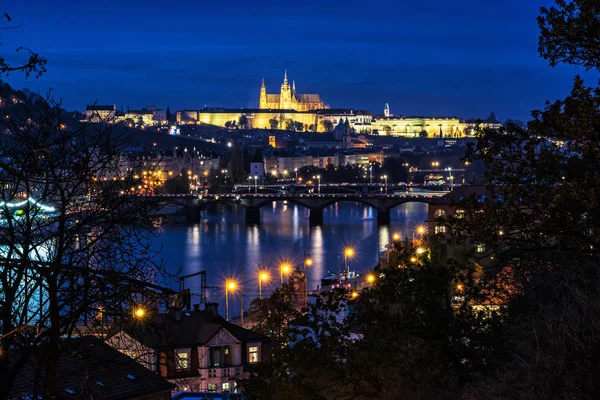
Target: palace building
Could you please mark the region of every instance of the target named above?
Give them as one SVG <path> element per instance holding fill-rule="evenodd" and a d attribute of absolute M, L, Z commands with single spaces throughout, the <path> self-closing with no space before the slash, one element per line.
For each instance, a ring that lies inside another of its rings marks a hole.
<path fill-rule="evenodd" d="M 292 81 L 291 88 L 289 84 L 286 71 L 284 74 L 284 80 L 281 89 L 280 94 L 267 94 L 265 83 L 263 78 L 260 92 L 259 109 L 268 109 L 272 110 L 276 109 L 285 110 L 308 111 L 323 109 L 327 109 L 330 107 L 323 102 L 318 94 L 296 94 L 295 81 Z"/>

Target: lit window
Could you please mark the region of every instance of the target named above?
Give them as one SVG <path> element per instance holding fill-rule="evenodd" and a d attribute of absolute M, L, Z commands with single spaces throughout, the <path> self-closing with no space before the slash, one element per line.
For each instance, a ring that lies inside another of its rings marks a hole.
<path fill-rule="evenodd" d="M 230 389 L 230 384 L 229 382 L 226 382 L 222 383 L 222 390 L 223 392 L 231 390 Z"/>
<path fill-rule="evenodd" d="M 217 390 L 217 384 L 215 383 L 209 383 L 208 386 L 208 392 L 216 392 Z"/>
<path fill-rule="evenodd" d="M 191 352 L 188 350 L 177 350 L 176 357 L 177 355 L 176 364 L 176 370 L 179 371 L 187 371 L 191 369 L 191 364 L 190 360 Z"/>
<path fill-rule="evenodd" d="M 248 359 L 249 363 L 256 363 L 259 361 L 258 356 L 258 347 L 249 347 L 248 352 Z"/>
<path fill-rule="evenodd" d="M 484 253 L 486 249 L 486 248 L 485 244 L 481 243 L 478 243 L 476 246 L 476 252 L 479 253 Z"/>
<path fill-rule="evenodd" d="M 437 209 L 435 212 L 435 218 L 445 218 L 446 214 L 446 212 L 442 209 Z"/>
<path fill-rule="evenodd" d="M 461 209 L 457 209 L 455 212 L 455 218 L 459 219 L 463 219 L 465 215 L 465 210 Z"/>
<path fill-rule="evenodd" d="M 435 226 L 434 229 L 435 234 L 445 234 L 447 229 L 446 226 L 441 225 L 439 226 Z"/>

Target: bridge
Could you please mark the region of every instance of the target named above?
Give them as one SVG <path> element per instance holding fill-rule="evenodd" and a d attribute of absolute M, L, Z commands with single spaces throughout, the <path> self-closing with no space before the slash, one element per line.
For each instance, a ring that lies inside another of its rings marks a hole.
<path fill-rule="evenodd" d="M 392 194 L 401 191 L 405 191 L 411 188 L 424 188 L 423 184 L 398 184 L 392 183 L 388 184 L 382 183 L 369 183 L 329 184 L 321 183 L 305 184 L 293 182 L 284 182 L 277 184 L 236 184 L 231 193 L 246 194 L 273 193 L 278 193 L 282 194 L 289 193 L 341 194 L 346 193 L 369 193 Z"/>
<path fill-rule="evenodd" d="M 422 191 L 418 192 L 406 191 L 399 194 L 361 193 L 319 193 L 259 193 L 255 194 L 241 193 L 232 193 L 220 195 L 213 194 L 203 195 L 162 195 L 156 196 L 163 202 L 183 206 L 188 220 L 194 221 L 200 219 L 200 211 L 207 206 L 216 202 L 228 201 L 243 205 L 246 212 L 245 217 L 248 224 L 260 224 L 260 210 L 263 206 L 271 204 L 275 201 L 283 201 L 301 205 L 309 210 L 309 221 L 311 225 L 321 225 L 323 221 L 323 210 L 329 206 L 344 201 L 357 202 L 367 205 L 376 209 L 378 214 L 377 220 L 380 225 L 390 224 L 390 210 L 399 205 L 411 202 L 418 202 L 430 204 L 446 202 L 441 198 L 446 195 L 448 191 Z"/>

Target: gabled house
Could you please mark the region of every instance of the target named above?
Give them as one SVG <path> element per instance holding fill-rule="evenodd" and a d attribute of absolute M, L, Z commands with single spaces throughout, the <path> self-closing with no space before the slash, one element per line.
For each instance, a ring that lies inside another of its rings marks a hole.
<path fill-rule="evenodd" d="M 174 385 L 140 365 L 130 358 L 122 354 L 95 336 L 86 336 L 63 341 L 60 345 L 61 350 L 56 369 L 56 392 L 54 398 L 61 399 L 94 399 L 135 400 L 139 399 L 162 400 L 170 400 Z M 17 375 L 8 399 L 22 399 L 33 398 L 35 386 L 39 385 L 38 390 L 43 387 L 46 376 L 43 361 L 40 365 L 40 357 L 35 357 Z"/>
<path fill-rule="evenodd" d="M 110 345 L 133 358 L 149 369 L 176 385 L 178 391 L 209 392 L 236 392 L 236 380 L 245 378 L 249 375 L 248 367 L 270 358 L 269 339 L 261 334 L 242 328 L 227 321 L 217 313 L 218 304 L 208 303 L 205 310 L 181 311 L 162 313 L 142 319 L 135 319 L 114 331 L 108 341 Z"/>

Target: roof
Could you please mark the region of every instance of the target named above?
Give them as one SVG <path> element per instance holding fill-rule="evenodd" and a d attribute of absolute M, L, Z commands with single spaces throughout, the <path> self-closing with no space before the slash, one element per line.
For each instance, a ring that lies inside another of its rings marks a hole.
<path fill-rule="evenodd" d="M 116 106 L 114 105 L 87 105 L 86 108 L 87 111 L 114 111 L 116 110 Z"/>
<path fill-rule="evenodd" d="M 308 103 L 316 103 L 321 102 L 321 100 L 320 95 L 316 94 L 296 94 L 295 96 L 298 101 Z"/>
<path fill-rule="evenodd" d="M 108 345 L 98 338 L 91 336 L 85 336 L 64 341 L 61 345 L 61 354 L 57 367 L 57 398 L 118 399 L 125 399 L 144 398 L 154 394 L 171 391 L 175 386 L 138 363 L 138 362 Z M 23 369 L 16 379 L 9 398 L 19 397 L 32 393 L 35 376 L 35 369 L 39 360 L 35 360 Z"/>
<path fill-rule="evenodd" d="M 144 345 L 151 348 L 161 348 L 192 347 L 206 344 L 220 330 L 224 328 L 239 340 L 243 342 L 254 341 L 264 341 L 269 340 L 266 336 L 238 326 L 227 321 L 219 315 L 213 315 L 207 311 L 193 310 L 195 311 L 181 311 L 179 320 L 171 313 L 162 313 L 157 315 L 151 320 L 146 323 L 134 320 L 123 328 L 124 331 Z"/>

